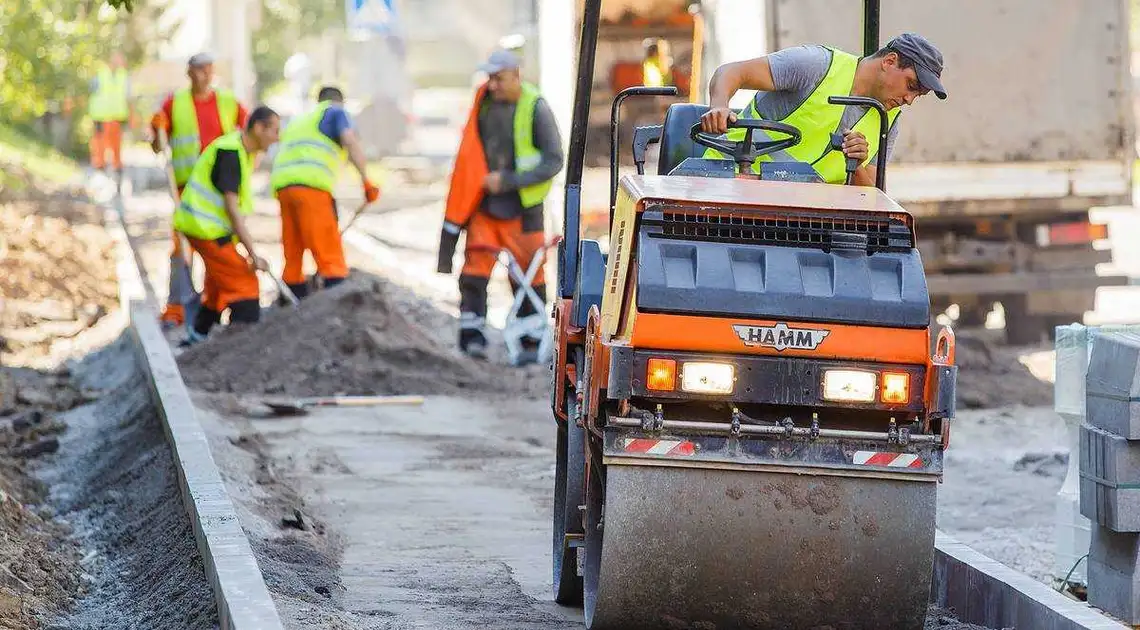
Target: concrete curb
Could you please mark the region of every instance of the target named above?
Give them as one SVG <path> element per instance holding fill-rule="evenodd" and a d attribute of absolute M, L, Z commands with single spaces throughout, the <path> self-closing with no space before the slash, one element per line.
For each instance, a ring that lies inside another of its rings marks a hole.
<path fill-rule="evenodd" d="M 120 305 L 128 317 L 140 366 L 149 383 L 152 397 L 163 421 L 163 428 L 174 455 L 183 503 L 190 518 L 207 577 L 211 582 L 222 630 L 283 630 L 283 625 L 214 460 L 205 434 L 196 416 L 195 409 L 172 352 L 160 328 L 155 296 L 147 288 L 134 250 L 129 241 L 121 203 L 116 201 L 116 207 L 104 210 L 104 226 L 117 243 L 117 270 L 120 287 Z"/>
<path fill-rule="evenodd" d="M 931 597 L 932 603 L 952 610 L 960 621 L 992 628 L 1067 630 L 1124 630 L 1128 627 L 1086 604 L 1067 597 L 1032 578 L 1017 572 L 977 552 L 938 530 L 936 534 L 936 549 Z"/>

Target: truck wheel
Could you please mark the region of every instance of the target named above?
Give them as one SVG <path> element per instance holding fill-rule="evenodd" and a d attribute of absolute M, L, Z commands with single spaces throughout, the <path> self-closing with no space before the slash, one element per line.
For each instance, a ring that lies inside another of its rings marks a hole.
<path fill-rule="evenodd" d="M 1028 314 L 1027 297 L 1024 295 L 1012 295 L 1003 297 L 1001 301 L 1005 314 L 1005 340 L 1008 345 L 1017 346 L 1025 346 L 1038 344 L 1046 338 L 1047 319 L 1043 317 L 1035 316 Z"/>
<path fill-rule="evenodd" d="M 955 323 L 955 328 L 977 328 L 984 327 L 988 313 L 991 306 L 987 303 L 985 305 L 965 306 L 959 305 L 959 316 Z"/>

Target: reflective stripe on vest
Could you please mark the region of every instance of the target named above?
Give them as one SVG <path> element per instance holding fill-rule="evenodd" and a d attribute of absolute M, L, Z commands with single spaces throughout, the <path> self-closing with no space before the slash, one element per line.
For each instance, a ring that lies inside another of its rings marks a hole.
<path fill-rule="evenodd" d="M 172 104 L 172 131 L 170 139 L 172 166 L 177 184 L 181 186 L 186 184 L 201 150 L 201 143 L 196 108 L 190 88 L 182 88 L 175 93 Z M 224 90 L 216 90 L 216 106 L 219 119 L 221 123 L 223 135 L 230 133 L 236 128 L 238 111 L 237 101 L 232 92 Z"/>
<path fill-rule="evenodd" d="M 319 129 L 321 119 L 332 103 L 322 101 L 315 110 L 296 118 L 287 125 L 280 138 L 280 148 L 274 160 L 270 182 L 271 188 L 275 192 L 289 185 L 300 185 L 331 192 L 337 182 L 340 164 L 346 159 L 347 152 Z"/>
<path fill-rule="evenodd" d="M 522 95 L 516 106 L 514 122 L 515 171 L 519 173 L 532 170 L 541 163 L 541 151 L 534 145 L 533 132 L 535 110 L 540 93 L 533 84 L 524 82 L 522 86 Z M 553 178 L 522 188 L 518 191 L 523 208 L 530 208 L 542 203 L 552 187 Z"/>
<path fill-rule="evenodd" d="M 787 149 L 759 157 L 752 163 L 752 172 L 759 173 L 761 162 L 792 161 L 810 164 L 825 182 L 842 184 L 845 180 L 845 158 L 841 151 L 830 149 L 831 133 L 838 131 L 846 106 L 828 104 L 827 100 L 829 96 L 850 95 L 859 58 L 843 51 L 829 47 L 832 57 L 829 68 L 824 78 L 807 99 L 781 121 L 802 131 L 801 143 Z M 868 165 L 876 155 L 879 147 L 879 127 L 878 114 L 868 109 L 851 130 L 862 132 L 869 144 L 868 156 L 862 165 Z M 761 118 L 755 100 L 762 95 L 758 94 L 741 114 L 740 118 Z M 732 128 L 724 137 L 731 141 L 743 141 L 746 130 Z M 715 149 L 707 149 L 703 155 L 707 158 L 730 158 Z M 754 139 L 759 139 L 761 133 L 775 140 L 786 138 L 783 134 L 754 131 Z M 892 125 L 899 112 L 897 108 L 888 112 L 888 120 Z"/>
<path fill-rule="evenodd" d="M 113 71 L 107 66 L 103 66 L 98 71 L 96 92 L 92 95 L 89 105 L 89 114 L 94 121 L 102 122 L 113 121 L 125 121 L 129 116 L 127 89 L 128 72 L 121 68 Z"/>
<path fill-rule="evenodd" d="M 175 230 L 193 238 L 205 240 L 216 240 L 233 234 L 233 227 L 224 205 L 224 196 L 212 183 L 212 173 L 218 150 L 236 150 L 239 156 L 241 175 L 239 194 L 239 211 L 243 216 L 253 213 L 253 199 L 250 178 L 252 173 L 250 157 L 241 143 L 241 131 L 234 131 L 218 138 L 205 149 L 193 167 L 192 172 L 181 197 L 181 201 L 174 214 L 173 221 Z"/>

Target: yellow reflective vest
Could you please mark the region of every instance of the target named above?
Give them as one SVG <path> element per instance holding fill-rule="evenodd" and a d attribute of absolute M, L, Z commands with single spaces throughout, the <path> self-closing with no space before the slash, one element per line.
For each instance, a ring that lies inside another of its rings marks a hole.
<path fill-rule="evenodd" d="M 516 106 L 513 122 L 515 157 L 515 171 L 519 173 L 532 170 L 541 163 L 541 152 L 534 144 L 533 133 L 535 110 L 540 94 L 538 89 L 532 84 L 523 81 L 521 97 Z M 523 208 L 530 208 L 542 203 L 552 187 L 553 178 L 522 188 L 518 191 Z"/>
<path fill-rule="evenodd" d="M 97 87 L 95 93 L 91 96 L 88 113 L 95 122 L 124 121 L 129 118 L 128 91 L 128 72 L 122 68 L 112 71 L 108 66 L 104 65 L 99 70 L 97 76 Z"/>
<path fill-rule="evenodd" d="M 225 209 L 223 195 L 213 184 L 211 175 L 219 150 L 234 150 L 238 153 L 241 170 L 241 182 L 239 192 L 239 211 L 243 216 L 253 213 L 253 200 L 251 182 L 252 167 L 250 157 L 242 143 L 242 132 L 238 130 L 219 137 L 204 150 L 194 166 L 173 219 L 174 229 L 189 237 L 204 240 L 215 240 L 234 235 L 233 226 Z"/>
<path fill-rule="evenodd" d="M 190 88 L 183 88 L 175 92 L 172 102 L 171 136 L 170 140 L 172 165 L 178 186 L 185 185 L 198 158 L 201 146 L 196 108 Z M 235 129 L 238 113 L 237 99 L 231 91 L 218 89 L 216 93 L 216 104 L 223 135 L 230 133 Z"/>
<path fill-rule="evenodd" d="M 829 96 L 847 96 L 851 92 L 859 59 L 854 55 L 828 46 L 832 54 L 831 64 L 824 78 L 806 100 L 782 121 L 799 129 L 803 135 L 800 143 L 785 150 L 757 158 L 752 165 L 753 172 L 758 173 L 762 162 L 781 161 L 795 161 L 810 164 L 825 182 L 841 184 L 846 181 L 845 157 L 842 151 L 830 149 L 831 134 L 838 131 L 846 107 L 827 103 Z M 869 164 L 879 149 L 879 122 L 877 113 L 868 109 L 851 130 L 860 132 L 867 138 L 869 146 L 868 156 L 861 166 Z M 761 118 L 756 105 L 760 93 L 738 117 L 743 118 Z M 742 141 L 745 135 L 745 129 L 730 129 L 725 136 L 728 140 Z M 720 158 L 731 157 L 711 148 L 704 152 L 705 158 Z M 892 125 L 900 110 L 896 109 L 888 112 L 888 123 Z M 784 139 L 783 134 L 773 134 L 772 139 Z M 765 132 L 754 132 L 754 139 L 757 135 Z"/>
<path fill-rule="evenodd" d="M 281 134 L 279 151 L 274 159 L 270 181 L 274 193 L 290 185 L 301 185 L 332 193 L 337 181 L 340 167 L 347 157 L 347 153 L 339 144 L 322 133 L 319 127 L 322 118 L 332 102 L 322 102 L 313 111 L 300 116 L 290 122 Z"/>

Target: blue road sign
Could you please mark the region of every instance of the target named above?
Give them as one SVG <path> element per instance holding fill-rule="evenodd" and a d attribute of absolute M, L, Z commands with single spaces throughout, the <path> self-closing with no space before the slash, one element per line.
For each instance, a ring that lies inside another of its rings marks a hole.
<path fill-rule="evenodd" d="M 387 33 L 396 29 L 396 13 L 393 4 L 394 0 L 346 0 L 346 23 L 349 31 L 368 31 L 378 33 Z"/>

